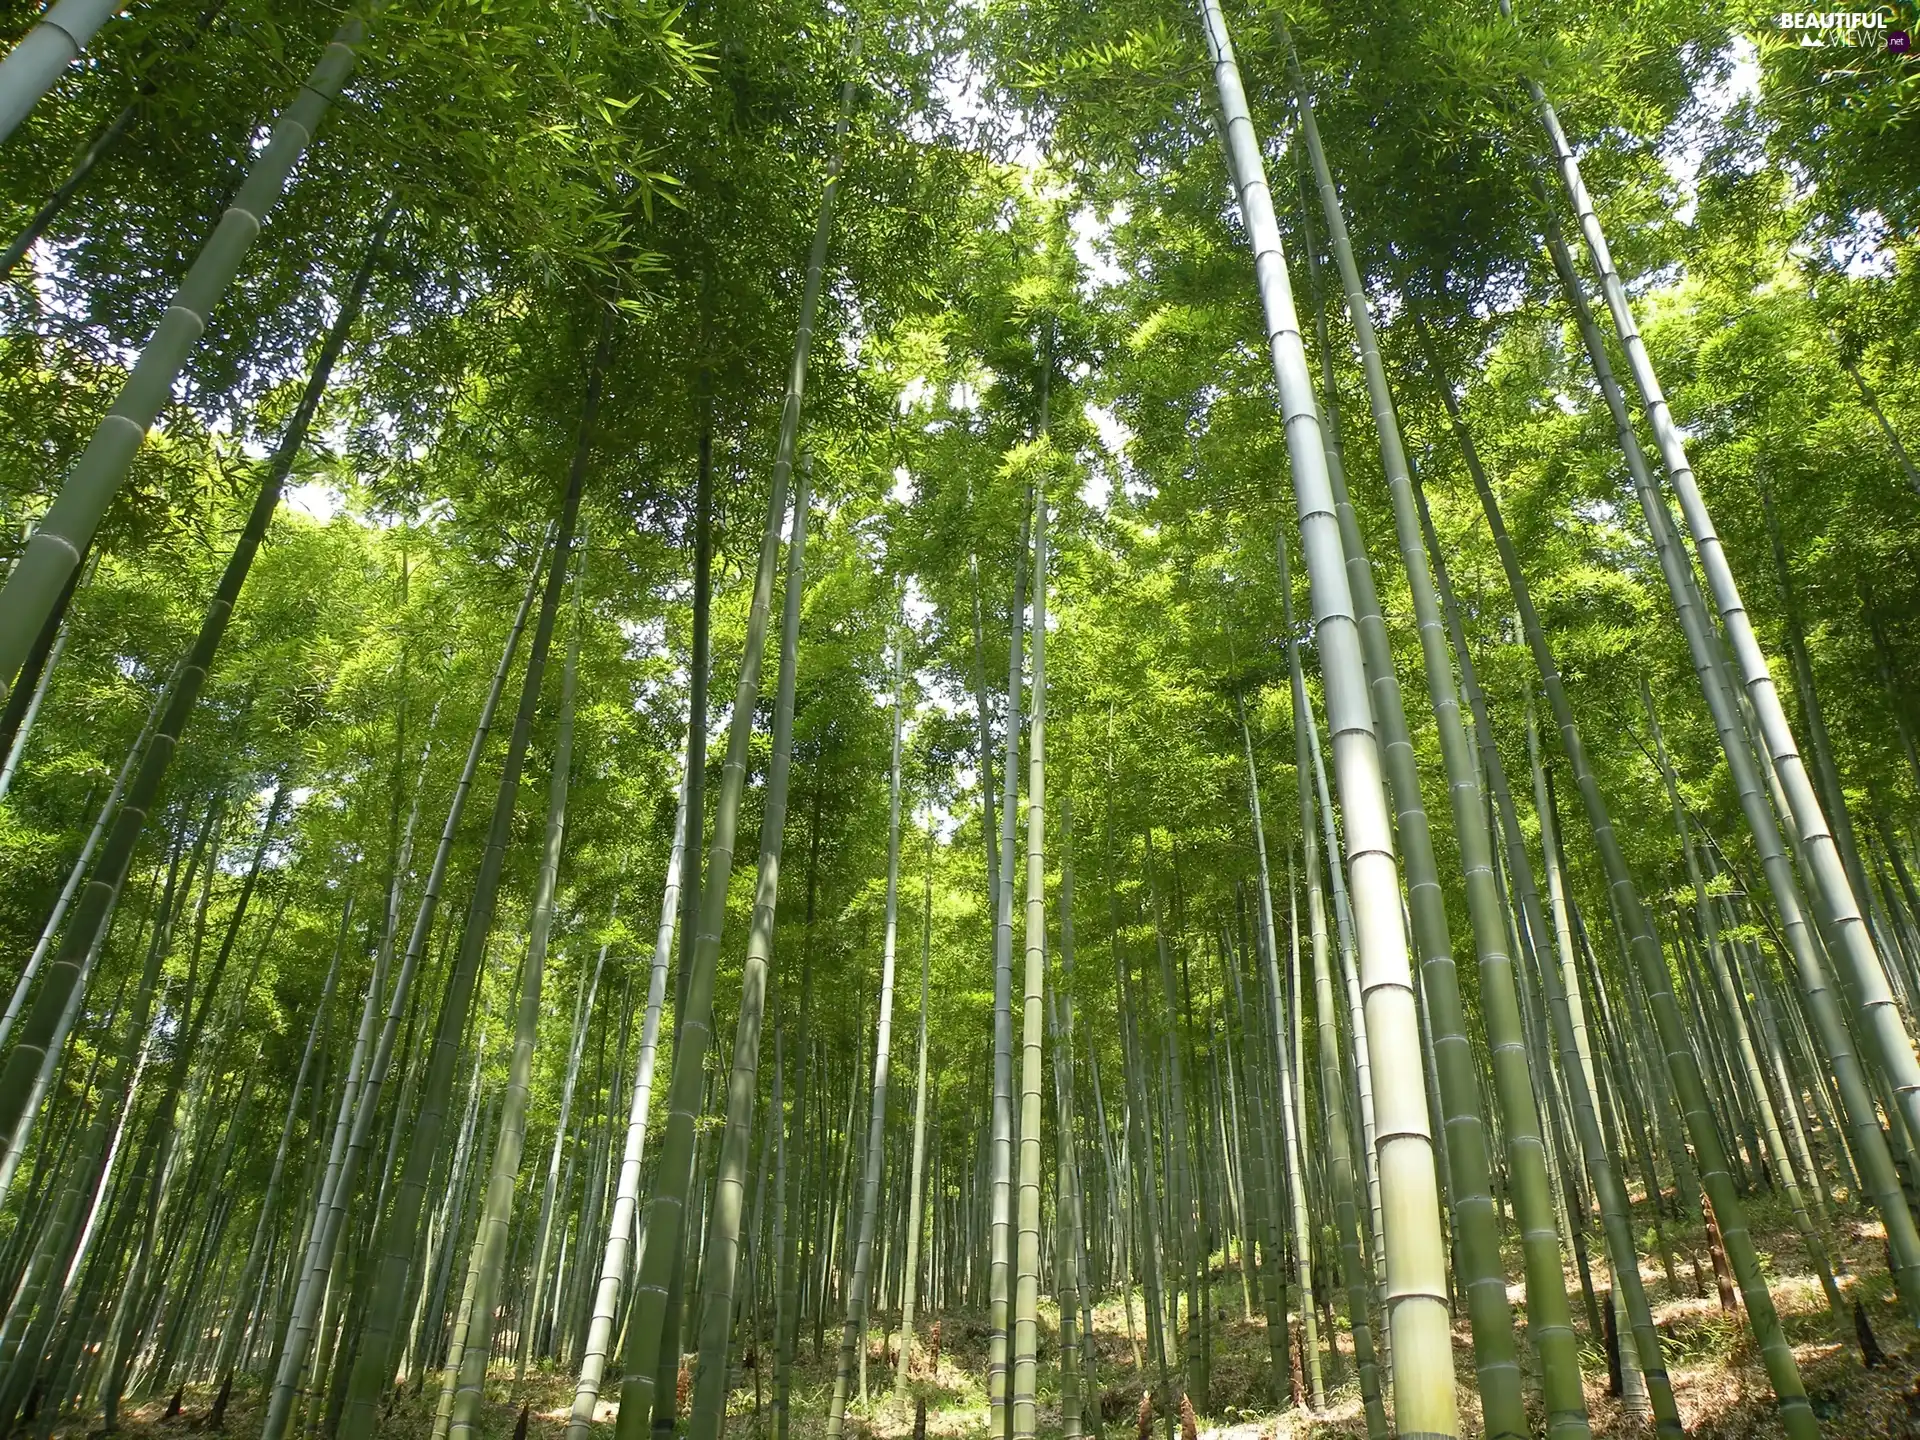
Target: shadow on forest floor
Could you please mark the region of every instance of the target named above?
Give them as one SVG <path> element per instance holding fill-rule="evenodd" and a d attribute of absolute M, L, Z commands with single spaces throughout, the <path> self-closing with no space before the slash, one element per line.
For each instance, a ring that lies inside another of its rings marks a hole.
<path fill-rule="evenodd" d="M 1887 1358 L 1879 1369 L 1863 1369 L 1851 1322 L 1841 1342 L 1782 1202 L 1764 1196 L 1751 1203 L 1750 1216 L 1772 1292 L 1824 1433 L 1836 1440 L 1920 1440 L 1920 1340 L 1902 1320 L 1886 1269 L 1883 1232 L 1877 1222 L 1840 1218 L 1832 1229 L 1837 1257 L 1852 1271 L 1840 1281 L 1849 1302 L 1858 1299 Z M 1675 1243 L 1678 1294 L 1655 1258 L 1642 1267 L 1684 1424 L 1698 1440 L 1769 1440 L 1782 1434 L 1765 1374 L 1740 1312 L 1721 1310 L 1706 1252 L 1696 1236 L 1692 1246 Z M 1333 1337 L 1327 1409 L 1314 1416 L 1299 1408 L 1276 1408 L 1267 1393 L 1268 1347 L 1264 1317 L 1245 1318 L 1237 1264 L 1216 1268 L 1212 1290 L 1211 1381 L 1204 1405 L 1196 1395 L 1200 1440 L 1325 1440 L 1366 1435 L 1357 1386 L 1352 1377 L 1350 1334 L 1342 1323 Z M 930 1324 L 921 1327 L 908 1401 L 894 1399 L 892 1355 L 876 1326 L 868 1338 L 868 1402 L 850 1408 L 846 1440 L 905 1440 L 913 1431 L 913 1398 L 925 1398 L 931 1440 L 984 1440 L 988 1424 L 984 1382 L 988 1336 L 982 1316 L 946 1316 L 937 1366 L 929 1363 Z M 1117 1297 L 1096 1306 L 1095 1322 L 1105 1434 L 1113 1440 L 1133 1438 L 1141 1389 L 1153 1376 L 1136 1371 L 1126 1315 Z M 561 1440 L 573 1389 L 569 1375 L 548 1371 L 533 1375 L 518 1395 L 504 1374 L 490 1388 L 487 1436 L 510 1437 L 522 1402 L 529 1404 L 529 1440 Z M 830 1326 L 820 1354 L 805 1333 L 796 1354 L 791 1433 L 798 1440 L 821 1437 L 832 1384 L 835 1333 Z M 1568 1286 L 1580 1332 L 1593 1432 L 1602 1437 L 1650 1436 L 1652 1427 L 1633 1423 L 1609 1394 L 1604 1350 L 1587 1336 L 1577 1274 L 1569 1268 Z M 771 1366 L 742 1365 L 730 1405 L 730 1440 L 770 1440 L 774 1433 Z M 163 1420 L 164 1399 L 134 1408 L 121 1433 L 139 1440 L 202 1434 L 212 1388 L 187 1388 L 181 1417 Z M 1041 1435 L 1059 1435 L 1056 1311 L 1043 1308 L 1039 1382 Z M 380 1432 L 394 1440 L 425 1440 L 432 1428 L 432 1397 L 408 1396 Z M 1464 1434 L 1478 1434 L 1470 1338 L 1464 1316 L 1456 1322 L 1456 1358 Z M 255 1394 L 235 1393 L 223 1433 L 241 1440 L 259 1435 L 260 1413 Z M 595 1437 L 612 1436 L 612 1404 L 602 1403 Z M 1518 1324 L 1524 1321 L 1524 1291 L 1517 1282 L 1509 1288 Z M 1135 1293 L 1132 1332 L 1145 1344 L 1143 1308 Z M 75 1421 L 52 1432 L 63 1440 L 93 1433 Z M 1595 1283 L 1604 1301 L 1605 1267 L 1595 1260 Z M 1653 1241 L 1641 1206 L 1643 1247 Z M 1518 1255 L 1509 1254 L 1508 1274 L 1519 1275 Z M 1691 1259 L 1698 1252 L 1699 1292 Z"/>

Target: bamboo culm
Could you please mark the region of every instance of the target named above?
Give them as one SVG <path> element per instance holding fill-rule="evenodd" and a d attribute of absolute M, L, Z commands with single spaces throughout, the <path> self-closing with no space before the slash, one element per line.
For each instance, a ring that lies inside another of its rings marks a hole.
<path fill-rule="evenodd" d="M 1262 156 L 1218 0 L 1202 0 L 1202 13 L 1243 221 L 1247 227 L 1284 421 L 1311 592 L 1346 839 L 1358 956 L 1379 1128 L 1378 1157 L 1383 1205 L 1393 1216 L 1382 1237 L 1388 1262 L 1388 1311 L 1396 1421 L 1402 1433 L 1452 1437 L 1459 1429 L 1451 1350 L 1451 1321 L 1437 1174 L 1391 827 L 1382 790 L 1381 758 L 1327 470 L 1323 435 Z"/>
<path fill-rule="evenodd" d="M 393 214 L 391 208 L 376 224 L 359 268 L 342 297 L 339 312 L 321 344 L 300 401 L 266 467 L 258 493 L 196 635 L 176 673 L 165 710 L 117 810 L 90 879 L 80 893 L 65 932 L 0 1075 L 0 1133 L 12 1138 L 27 1119 L 24 1112 L 39 1068 L 90 950 L 104 934 L 138 843 L 204 687 L 233 610 L 277 507 L 284 483 L 300 453 L 339 354 L 343 350 L 381 254 Z M 44 521 L 0 594 L 0 614 L 14 622 L 10 593 L 28 567 L 33 547 L 50 522 Z M 6 625 L 0 625 L 0 686 L 18 666 L 4 657 Z"/>
<path fill-rule="evenodd" d="M 368 1263 L 374 1267 L 364 1323 L 342 1418 L 348 1433 L 372 1434 L 379 1397 L 391 1382 L 398 1357 L 401 1317 L 416 1268 L 416 1249 L 429 1181 L 440 1151 L 460 1041 L 467 1027 L 479 966 L 489 943 L 503 866 L 546 663 L 570 559 L 612 334 L 611 311 L 604 313 L 588 372 L 579 430 L 553 541 L 553 558 L 545 578 L 514 723 L 458 949 L 424 1071 L 419 1106 L 397 1186 Z"/>
<path fill-rule="evenodd" d="M 318 127 L 352 75 L 367 28 L 365 18 L 355 14 L 344 21 L 250 163 L 246 177 L 180 285 L 108 413 L 71 469 L 0 593 L 0 700 L 5 698 L 28 651 L 122 484 L 152 424 L 171 397 L 173 384 L 290 179 Z M 111 11 L 108 0 L 62 0 L 59 8 Z M 7 1128 L 6 1083 L 0 1078 L 0 1129 Z M 0 72 L 0 106 L 7 94 L 21 95 L 26 87 L 10 87 Z M 12 127 L 0 109 L 0 137 Z"/>
<path fill-rule="evenodd" d="M 699 1331 L 699 1359 L 689 1434 L 692 1440 L 718 1440 L 724 1429 L 730 1375 L 729 1356 L 745 1182 L 759 1071 L 760 1035 L 771 963 L 790 770 L 799 637 L 804 601 L 804 562 L 811 468 L 810 457 L 802 462 L 794 492 L 792 532 L 789 544 L 769 770 L 764 790 L 759 861 L 726 1112 L 706 1243 Z M 769 1115 L 768 1132 L 779 1123 L 778 1107 Z"/>
<path fill-rule="evenodd" d="M 905 635 L 899 635 L 895 649 L 888 869 L 881 978 L 863 1174 L 857 1197 L 854 1243 L 843 1299 L 845 1313 L 837 1367 L 826 1419 L 826 1440 L 840 1440 L 850 1399 L 857 1348 L 863 1365 L 872 1254 L 879 1202 L 890 1061 L 898 911 L 899 861 L 902 803 L 902 747 L 905 675 L 904 666 Z"/>

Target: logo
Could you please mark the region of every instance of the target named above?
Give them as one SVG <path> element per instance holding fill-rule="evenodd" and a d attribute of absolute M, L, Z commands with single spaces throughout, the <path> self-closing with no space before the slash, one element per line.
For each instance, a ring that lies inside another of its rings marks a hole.
<path fill-rule="evenodd" d="M 1779 12 L 1775 18 L 1778 30 L 1797 32 L 1799 46 L 1806 48 L 1833 46 L 1861 48 L 1880 48 L 1884 36 L 1884 47 L 1894 53 L 1907 53 L 1911 42 L 1907 32 L 1891 28 L 1891 7 L 1883 6 L 1873 11 Z"/>

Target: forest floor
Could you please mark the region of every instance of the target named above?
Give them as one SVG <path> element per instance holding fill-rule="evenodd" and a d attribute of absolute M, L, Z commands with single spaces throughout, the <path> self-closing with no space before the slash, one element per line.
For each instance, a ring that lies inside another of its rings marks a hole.
<path fill-rule="evenodd" d="M 1852 1273 L 1840 1281 L 1849 1301 L 1860 1301 L 1887 1361 L 1865 1370 L 1850 1323 L 1843 1345 L 1782 1204 L 1761 1196 L 1749 1212 L 1772 1292 L 1824 1433 L 1830 1437 L 1920 1440 L 1920 1338 L 1902 1321 L 1886 1270 L 1883 1233 L 1877 1222 L 1843 1219 L 1834 1227 L 1836 1249 Z M 1642 1268 L 1684 1424 L 1700 1440 L 1767 1440 L 1780 1435 L 1767 1379 L 1740 1312 L 1722 1311 L 1705 1247 L 1696 1242 L 1703 1293 L 1696 1294 L 1689 1254 L 1676 1244 L 1681 1293 L 1673 1292 L 1657 1259 Z M 1326 1410 L 1276 1409 L 1265 1391 L 1267 1340 L 1264 1318 L 1245 1319 L 1237 1267 L 1224 1266 L 1214 1273 L 1211 1382 L 1203 1405 L 1197 1396 L 1198 1440 L 1325 1440 L 1366 1434 L 1347 1330 L 1339 1329 Z M 913 1433 L 914 1398 L 926 1399 L 929 1440 L 970 1440 L 986 1432 L 984 1376 L 988 1334 L 984 1316 L 943 1316 L 937 1364 L 927 1357 L 931 1320 L 923 1327 L 907 1401 L 896 1401 L 879 1326 L 868 1337 L 869 1404 L 852 1406 L 846 1440 L 904 1440 Z M 1117 1440 L 1133 1435 L 1145 1376 L 1135 1368 L 1122 1302 L 1115 1296 L 1095 1309 L 1104 1430 Z M 530 1440 L 560 1440 L 571 1400 L 570 1376 L 542 1372 L 517 1396 L 503 1376 L 491 1396 L 488 1436 L 511 1436 L 522 1402 L 528 1406 Z M 830 1326 L 820 1355 L 804 1332 L 796 1356 L 792 1434 L 802 1440 L 823 1435 L 837 1332 Z M 1609 1396 L 1604 1348 L 1588 1340 L 1576 1273 L 1569 1271 L 1594 1434 L 1608 1437 L 1652 1434 Z M 188 1388 L 181 1417 L 163 1420 L 164 1401 L 134 1407 L 121 1433 L 144 1440 L 201 1433 L 211 1393 Z M 770 1365 L 762 1378 L 746 1367 L 732 1398 L 729 1432 L 737 1440 L 758 1440 L 773 1433 Z M 1042 1315 L 1041 1435 L 1059 1434 L 1054 1311 Z M 1465 1432 L 1478 1434 L 1470 1338 L 1464 1315 L 1456 1322 L 1456 1357 Z M 397 1440 L 431 1434 L 432 1401 L 409 1397 L 388 1429 Z M 243 1439 L 259 1432 L 256 1397 L 236 1393 L 224 1432 Z M 603 1405 L 596 1435 L 611 1437 L 611 1405 Z M 64 1440 L 90 1433 L 78 1423 L 53 1431 Z M 1144 1315 L 1135 1292 L 1134 1327 L 1144 1343 Z M 1605 1291 L 1605 1270 L 1596 1260 L 1596 1288 Z M 1509 1291 L 1518 1310 L 1525 1298 L 1517 1282 Z"/>

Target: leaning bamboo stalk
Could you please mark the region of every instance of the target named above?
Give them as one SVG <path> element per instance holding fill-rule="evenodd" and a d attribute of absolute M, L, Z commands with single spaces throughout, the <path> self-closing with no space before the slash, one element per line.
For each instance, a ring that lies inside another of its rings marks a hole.
<path fill-rule="evenodd" d="M 35 1378 L 69 1285 L 89 1247 L 123 1143 L 133 1124 L 133 1100 L 144 1074 L 153 1041 L 149 1023 L 163 961 L 171 946 L 176 896 L 183 900 L 190 891 L 212 828 L 217 799 L 194 842 L 183 881 L 180 868 L 185 835 L 176 840 L 161 901 L 160 918 L 153 929 L 140 979 L 116 1058 L 75 1162 L 68 1167 L 48 1221 L 40 1227 L 30 1261 L 15 1290 L 0 1330 L 0 1415 L 12 1418 Z"/>
<path fill-rule="evenodd" d="M 1646 1375 L 1658 1431 L 1672 1434 L 1680 1424 L 1639 1273 L 1629 1200 L 1600 1130 L 1597 1107 L 1586 1073 L 1576 1062 L 1565 1067 L 1566 1088 L 1563 1098 L 1599 1209 L 1616 1285 L 1624 1297 L 1642 1372 Z M 1484 694 L 1479 685 L 1440 547 L 1422 503 L 1424 528 L 1448 627 L 1462 667 L 1463 688 L 1474 721 L 1477 744 L 1498 811 L 1522 922 L 1532 937 L 1540 991 L 1546 996 L 1547 1021 L 1564 1056 L 1577 1055 L 1571 1016 L 1557 970 L 1544 948 L 1547 929 L 1506 773 L 1493 737 Z M 1585 1288 L 1585 1258 L 1570 1222 Z M 1564 1166 L 1563 1186 L 1573 1194 L 1571 1161 Z M 1477 457 L 1468 466 L 1477 475 Z M 1544 1051 L 1545 1035 L 1535 1039 Z M 1442 383 L 1443 399 L 1452 396 Z M 1471 440 L 1461 432 L 1463 447 Z"/>
<path fill-rule="evenodd" d="M 1920 1133 L 1920 1058 L 1895 1003 L 1888 978 L 1836 842 L 1788 721 L 1769 667 L 1637 324 L 1591 197 L 1555 109 L 1537 80 L 1527 84 L 1585 241 L 1671 485 L 1677 497 L 1716 611 L 1798 836 L 1801 866 L 1833 936 L 1832 949 L 1851 984 L 1872 1060 L 1883 1070 L 1910 1132 Z M 1782 1405 L 1796 1416 L 1801 1406 L 1783 1394 Z M 1502 13 L 1512 17 L 1510 0 L 1501 0 Z M 1783 1368 L 1778 1379 L 1792 1388 Z"/>
<path fill-rule="evenodd" d="M 1623 920 L 1631 958 L 1645 986 L 1668 1072 L 1699 1162 L 1700 1176 L 1746 1302 L 1749 1325 L 1760 1348 L 1789 1436 L 1809 1440 L 1818 1432 L 1792 1352 L 1785 1341 L 1730 1169 L 1728 1155 L 1710 1111 L 1704 1083 L 1651 921 L 1628 869 L 1604 799 L 1588 763 L 1581 735 L 1485 470 L 1475 462 L 1469 468 L 1522 620 L 1523 632 L 1541 678 L 1568 763 L 1579 789 L 1610 891 Z M 1626 1282 L 1630 1301 L 1635 1275 L 1625 1273 L 1631 1260 L 1616 1259 L 1616 1283 Z M 1677 1413 L 1667 1420 L 1656 1388 L 1656 1417 L 1663 1426 L 1678 1426 Z M 1656 1336 L 1641 1341 L 1642 1357 L 1659 1351 Z M 1561 1037 L 1564 1052 L 1574 1052 L 1569 1022 Z M 1630 1236 L 1618 1254 L 1632 1255 Z M 1542 964 L 1542 975 L 1552 977 L 1552 966 Z"/>
<path fill-rule="evenodd" d="M 0 1072 L 0 1134 L 11 1138 L 28 1119 L 24 1110 L 47 1045 L 77 984 L 85 956 L 105 931 L 142 833 L 203 690 L 240 593 L 276 510 L 284 484 L 302 449 L 335 364 L 346 343 L 383 248 L 393 214 L 390 208 L 376 223 L 359 266 L 318 352 L 300 401 L 266 467 L 259 490 L 194 639 L 175 674 L 173 688 L 151 740 L 122 799 L 90 879 L 82 891 L 20 1033 Z M 33 548 L 54 521 L 50 511 L 0 593 L 0 612 L 9 624 L 23 612 L 10 608 L 14 586 L 28 570 Z M 7 624 L 0 624 L 0 689 L 18 665 L 5 659 Z"/>
<path fill-rule="evenodd" d="M 1599 332 L 1557 225 L 1549 218 L 1545 233 L 1549 250 L 1613 423 L 1702 687 L 1775 906 L 1807 1014 L 1832 1072 L 1846 1119 L 1851 1158 L 1886 1227 L 1894 1279 L 1910 1319 L 1920 1323 L 1920 1232 L 1904 1194 L 1869 1088 L 1865 1063 L 1856 1050 L 1822 957 L 1824 948 L 1801 907 L 1798 887 L 1781 833 L 1782 818 L 1770 803 L 1756 760 L 1731 683 L 1724 683 L 1718 647 L 1664 501 L 1659 498 Z"/>
<path fill-rule="evenodd" d="M 172 397 L 173 384 L 281 195 L 317 129 L 353 72 L 367 27 L 364 17 L 352 14 L 343 22 L 253 158 L 246 177 L 180 285 L 110 409 L 75 462 L 0 593 L 0 700 L 5 698 L 26 655 L 127 476 L 153 422 Z M 10 1071 L 0 1075 L 0 1132 L 9 1128 Z M 62 0 L 62 8 L 101 9 L 103 0 Z M 11 128 L 0 110 L 0 137 Z M 6 93 L 4 74 L 0 74 L 0 97 Z"/>
<path fill-rule="evenodd" d="M 120 10 L 122 0 L 58 0 L 0 62 L 0 141 L 10 136 L 36 103 L 54 86 L 70 64 L 83 53 L 96 32 Z"/>
<path fill-rule="evenodd" d="M 1467 1293 L 1484 1421 L 1489 1435 L 1525 1434 L 1527 1425 L 1491 1184 L 1490 1150 L 1441 890 L 1405 716 L 1382 624 L 1369 625 L 1365 611 L 1379 611 L 1368 572 L 1355 587 L 1363 645 L 1374 631 L 1369 659 L 1385 741 L 1384 750 L 1410 886 L 1409 907 L 1421 956 L 1421 971 L 1445 1128 L 1440 1132 L 1450 1180 L 1456 1236 L 1455 1264 Z M 1289 42 L 1288 60 L 1301 127 L 1361 364 L 1393 504 L 1396 534 L 1409 583 L 1431 704 L 1438 724 L 1457 834 L 1477 829 L 1484 838 L 1484 817 L 1472 784 L 1471 763 L 1454 698 L 1450 660 L 1414 511 L 1410 470 L 1361 275 L 1303 74 Z M 1544 1364 L 1554 1391 L 1549 1406 L 1556 1428 L 1585 1434 L 1585 1406 L 1570 1329 L 1563 1336 L 1549 1321 Z M 1469 913 L 1480 967 L 1507 973 L 1503 924 L 1483 898 Z M 1337 466 L 1328 466 L 1350 574 L 1366 571 L 1363 542 Z M 1475 860 L 1461 839 L 1470 888 L 1475 885 Z M 1334 389 L 1330 358 L 1323 349 L 1326 389 Z"/>
<path fill-rule="evenodd" d="M 92 856 L 113 818 L 122 795 L 165 708 L 176 677 L 172 675 L 155 696 L 88 835 L 10 997 L 5 1013 L 0 1015 L 0 1048 L 6 1044 L 44 959 L 57 936 L 68 909 L 86 877 Z M 75 986 L 75 993 L 84 995 L 84 986 Z M 54 1045 L 49 1053 L 57 1053 L 59 1047 Z M 0 1194 L 4 1194 L 5 1186 L 0 1184 Z"/>
<path fill-rule="evenodd" d="M 10 790 L 35 724 L 71 632 L 71 617 L 61 620 L 39 676 L 33 687 L 18 728 L 0 766 L 0 797 L 4 797 Z"/>

